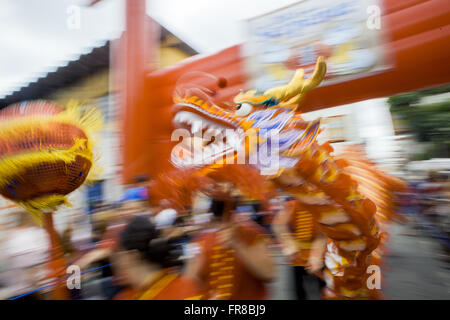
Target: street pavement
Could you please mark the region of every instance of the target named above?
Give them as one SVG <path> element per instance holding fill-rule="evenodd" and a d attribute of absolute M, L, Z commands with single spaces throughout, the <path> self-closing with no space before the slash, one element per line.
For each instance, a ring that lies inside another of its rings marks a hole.
<path fill-rule="evenodd" d="M 411 299 L 446 300 L 450 299 L 450 265 L 448 258 L 438 241 L 428 235 L 427 231 L 420 229 L 414 228 L 412 224 L 403 225 L 395 224 L 391 231 L 391 239 L 388 246 L 391 251 L 386 260 L 388 270 L 385 270 L 384 274 L 386 281 L 385 288 L 382 288 L 388 299 Z"/>
<path fill-rule="evenodd" d="M 428 235 L 425 230 L 417 229 L 411 224 L 394 224 L 389 232 L 390 238 L 388 243 L 389 253 L 385 260 L 386 266 L 382 268 L 383 279 L 382 289 L 386 299 L 398 299 L 415 300 L 419 299 L 442 300 L 450 300 L 450 266 L 448 254 L 444 253 L 438 241 Z M 283 263 L 282 257 L 277 256 L 279 278 L 271 286 L 271 299 L 278 300 L 290 300 L 295 299 L 294 280 L 291 268 Z M 304 284 L 310 300 L 317 300 L 321 298 L 314 277 L 308 277 Z"/>

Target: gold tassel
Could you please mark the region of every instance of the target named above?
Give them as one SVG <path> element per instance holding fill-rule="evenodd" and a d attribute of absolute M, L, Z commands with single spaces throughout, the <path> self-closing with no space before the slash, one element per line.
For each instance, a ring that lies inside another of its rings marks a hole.
<path fill-rule="evenodd" d="M 71 207 L 71 203 L 67 200 L 66 196 L 57 194 L 52 194 L 45 196 L 41 197 L 32 199 L 25 201 L 17 202 L 17 204 L 27 210 L 36 220 L 41 226 L 42 224 L 44 212 L 49 210 L 56 211 L 60 205 L 65 205 Z"/>

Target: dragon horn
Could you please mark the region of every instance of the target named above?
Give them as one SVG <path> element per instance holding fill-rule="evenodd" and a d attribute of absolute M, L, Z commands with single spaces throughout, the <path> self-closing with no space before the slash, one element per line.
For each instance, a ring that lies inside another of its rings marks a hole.
<path fill-rule="evenodd" d="M 311 90 L 318 86 L 322 81 L 325 75 L 326 71 L 326 62 L 325 62 L 323 57 L 322 56 L 317 59 L 317 60 L 314 72 L 310 78 L 306 80 L 303 86 L 302 92 L 306 92 Z"/>
<path fill-rule="evenodd" d="M 266 96 L 271 96 L 279 101 L 284 101 L 297 95 L 301 89 L 303 85 L 304 81 L 304 69 L 298 69 L 295 74 L 291 81 L 287 85 L 279 86 L 268 90 L 263 94 Z"/>
<path fill-rule="evenodd" d="M 308 79 L 304 80 L 304 69 L 298 69 L 295 74 L 292 80 L 286 85 L 273 88 L 266 91 L 263 95 L 269 95 L 281 102 L 289 100 L 292 101 L 300 101 L 303 97 L 303 96 L 307 91 L 311 90 L 320 84 L 324 77 L 326 72 L 326 64 L 323 57 L 319 57 L 316 63 L 316 66 L 313 75 Z"/>

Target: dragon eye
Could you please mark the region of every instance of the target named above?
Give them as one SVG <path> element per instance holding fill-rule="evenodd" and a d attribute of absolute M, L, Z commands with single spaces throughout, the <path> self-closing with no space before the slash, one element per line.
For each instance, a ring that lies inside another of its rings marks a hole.
<path fill-rule="evenodd" d="M 239 104 L 236 108 L 235 114 L 238 116 L 245 116 L 249 114 L 252 110 L 253 108 L 251 104 L 245 103 Z"/>

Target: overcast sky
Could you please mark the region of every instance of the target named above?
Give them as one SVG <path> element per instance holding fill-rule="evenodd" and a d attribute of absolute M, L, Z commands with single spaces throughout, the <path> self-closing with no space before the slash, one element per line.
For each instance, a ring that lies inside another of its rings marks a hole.
<path fill-rule="evenodd" d="M 124 28 L 124 0 L 104 0 L 92 7 L 83 7 L 89 0 L 0 0 L 0 98 L 55 69 L 71 60 L 77 59 L 79 55 L 90 51 L 90 48 L 100 45 L 106 40 L 116 38 Z M 211 53 L 241 42 L 245 40 L 245 19 L 259 15 L 296 2 L 301 0 L 151 0 L 147 0 L 147 13 L 165 27 L 201 53 Z M 80 23 L 78 27 L 74 5 L 80 5 Z"/>

